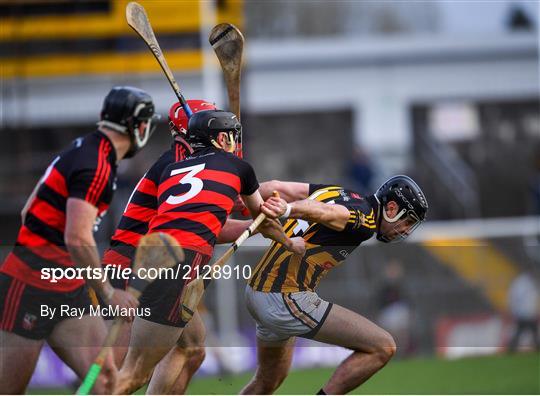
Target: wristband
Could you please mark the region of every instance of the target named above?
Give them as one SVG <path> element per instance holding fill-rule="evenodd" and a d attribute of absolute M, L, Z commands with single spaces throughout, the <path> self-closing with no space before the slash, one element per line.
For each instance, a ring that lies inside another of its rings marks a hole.
<path fill-rule="evenodd" d="M 279 217 L 280 222 L 281 221 L 284 221 L 288 219 L 292 210 L 292 206 L 288 203 L 287 202 L 286 212 L 285 210 L 284 214 Z"/>

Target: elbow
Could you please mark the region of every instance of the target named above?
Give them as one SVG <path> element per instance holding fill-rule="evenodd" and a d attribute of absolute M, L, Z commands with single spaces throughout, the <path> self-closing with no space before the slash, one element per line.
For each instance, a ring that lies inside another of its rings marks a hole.
<path fill-rule="evenodd" d="M 64 242 L 67 247 L 71 247 L 90 246 L 94 244 L 93 238 L 78 232 L 72 232 L 66 231 L 64 237 Z"/>

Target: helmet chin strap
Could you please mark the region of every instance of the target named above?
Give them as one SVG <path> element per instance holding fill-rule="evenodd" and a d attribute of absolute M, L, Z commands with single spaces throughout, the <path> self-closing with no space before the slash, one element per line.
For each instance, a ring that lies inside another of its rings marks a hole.
<path fill-rule="evenodd" d="M 390 223 L 394 223 L 398 221 L 406 212 L 407 211 L 405 208 L 403 209 L 393 218 L 388 217 L 387 213 L 386 212 L 383 207 L 382 213 L 385 220 L 386 221 Z"/>
<path fill-rule="evenodd" d="M 379 199 L 375 194 L 374 196 L 376 200 L 379 205 L 379 209 L 382 214 L 382 216 L 385 220 L 386 221 L 390 223 L 394 223 L 398 221 L 406 212 L 406 209 L 402 209 L 394 218 L 390 218 L 386 213 L 384 206 L 381 203 Z M 380 224 L 380 220 L 379 221 L 379 226 Z M 380 219 L 380 215 L 379 218 Z"/>
<path fill-rule="evenodd" d="M 226 149 L 219 145 L 215 139 L 211 139 L 211 142 L 216 148 L 221 149 L 229 153 L 234 153 L 236 148 L 236 144 L 234 138 L 233 140 L 233 136 L 232 132 L 229 132 L 228 135 L 228 139 L 229 149 Z"/>

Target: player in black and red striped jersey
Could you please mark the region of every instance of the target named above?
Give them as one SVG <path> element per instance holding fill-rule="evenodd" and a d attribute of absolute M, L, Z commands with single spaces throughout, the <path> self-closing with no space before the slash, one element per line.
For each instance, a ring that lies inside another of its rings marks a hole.
<path fill-rule="evenodd" d="M 170 149 L 164 152 L 139 181 L 131 195 L 115 232 L 111 239 L 110 246 L 105 252 L 102 261 L 104 266 L 109 264 L 127 268 L 131 267 L 136 247 L 141 237 L 147 233 L 150 220 L 157 214 L 158 201 L 157 196 L 157 189 L 162 172 L 169 164 L 183 160 L 193 152 L 192 148 L 185 140 L 188 119 L 180 103 L 178 102 L 171 106 L 169 113 L 169 126 L 173 139 Z M 214 110 L 217 108 L 212 103 L 201 100 L 187 100 L 188 104 L 193 113 L 204 110 Z M 111 281 L 115 287 L 126 289 L 128 280 L 111 278 Z"/>
<path fill-rule="evenodd" d="M 23 393 L 30 379 L 42 346 L 46 340 L 63 361 L 71 367 L 79 377 L 83 378 L 95 358 L 106 335 L 106 326 L 101 318 L 89 315 L 89 298 L 84 275 L 75 279 L 67 272 L 74 267 L 100 269 L 100 263 L 93 233 L 112 200 L 115 184 L 117 163 L 123 158 L 131 157 L 146 144 L 153 130 L 154 106 L 151 97 L 144 91 L 130 87 L 114 87 L 105 99 L 97 131 L 77 139 L 54 159 L 37 185 L 22 211 L 22 224 L 15 246 L 0 268 L 0 336 L 2 351 L 0 355 L 0 382 L 3 393 Z M 109 282 L 90 278 L 86 280 L 108 304 L 128 309 L 137 307 L 138 301 L 127 292 L 113 288 Z M 95 392 L 111 393 L 116 369 L 111 358 L 104 365 L 104 374 L 96 384 Z M 54 270 L 64 270 L 64 276 L 58 272 L 59 278 L 52 279 Z"/>
<path fill-rule="evenodd" d="M 131 268 L 136 248 L 140 239 L 148 232 L 149 222 L 157 213 L 158 202 L 157 189 L 161 175 L 166 167 L 173 163 L 183 160 L 194 151 L 185 140 L 188 118 L 179 102 L 171 106 L 169 113 L 169 126 L 173 139 L 170 149 L 164 152 L 140 180 L 131 195 L 110 244 L 103 257 L 102 266 L 112 265 L 124 268 Z M 170 366 L 181 367 L 185 360 L 190 362 L 182 381 L 172 391 L 179 394 L 184 392 L 190 378 L 202 363 L 205 355 L 204 349 L 205 327 L 197 312 L 179 340 L 177 347 L 173 349 L 156 369 L 149 385 L 149 392 L 159 394 L 179 375 L 168 368 L 161 370 L 161 366 L 166 367 Z M 219 243 L 232 242 L 244 230 L 250 225 L 251 221 L 232 220 L 228 219 L 219 236 Z M 115 363 L 120 366 L 127 351 L 131 324 L 125 321 L 114 347 Z M 188 104 L 193 113 L 205 110 L 216 110 L 215 106 L 210 102 L 202 100 L 187 100 Z M 115 288 L 127 289 L 127 279 L 110 277 L 110 281 Z M 112 275 L 120 272 L 111 271 Z M 107 317 L 111 321 L 114 317 Z"/>
<path fill-rule="evenodd" d="M 241 127 L 235 115 L 229 112 L 208 110 L 195 113 L 189 121 L 186 140 L 195 151 L 186 160 L 169 165 L 162 174 L 158 188 L 158 213 L 150 222 L 149 232 L 165 232 L 175 237 L 185 250 L 186 261 L 183 265 L 189 264 L 192 269 L 204 266 L 209 260 L 224 224 L 234 205 L 236 197 L 240 194 L 253 217 L 257 215 L 263 202 L 258 190 L 259 185 L 252 167 L 246 162 L 233 155 L 236 139 Z M 134 318 L 128 352 L 120 371 L 115 393 L 130 393 L 143 385 L 155 366 L 175 344 L 185 324 L 180 319 L 180 299 L 184 279 L 157 279 L 146 288 L 140 300 L 142 308 L 149 308 L 150 316 Z M 264 235 L 281 242 L 289 249 L 298 254 L 304 254 L 305 248 L 302 239 L 293 240 L 286 237 L 279 223 L 267 220 L 260 230 Z"/>

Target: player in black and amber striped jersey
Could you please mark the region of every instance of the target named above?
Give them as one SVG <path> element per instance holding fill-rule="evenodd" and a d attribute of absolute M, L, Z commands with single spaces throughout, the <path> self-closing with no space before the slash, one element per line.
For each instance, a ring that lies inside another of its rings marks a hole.
<path fill-rule="evenodd" d="M 399 175 L 390 179 L 381 186 L 374 195 L 363 197 L 359 194 L 335 185 L 311 185 L 303 183 L 271 182 L 261 187 L 263 197 L 268 196 L 273 189 L 279 191 L 283 199 L 270 197 L 260 209 L 271 218 L 288 219 L 285 228 L 287 237 L 300 236 L 306 241 L 306 255 L 301 257 L 290 254 L 277 243 L 272 244 L 254 271 L 245 292 L 247 307 L 257 324 L 258 365 L 255 376 L 243 390 L 242 394 L 272 394 L 287 376 L 291 362 L 295 336 L 313 338 L 319 341 L 349 348 L 354 351 L 338 368 L 318 394 L 345 394 L 356 388 L 384 366 L 396 351 L 395 342 L 387 332 L 359 314 L 321 299 L 314 290 L 327 272 L 343 261 L 359 245 L 377 233 L 377 239 L 383 242 L 399 241 L 405 238 L 424 221 L 428 207 L 426 198 L 418 185 L 407 176 Z"/>
<path fill-rule="evenodd" d="M 374 209 L 377 204 L 373 197 L 363 197 L 353 191 L 347 190 L 339 186 L 311 184 L 309 188 L 309 199 L 319 202 L 344 205 L 349 211 L 350 215 L 347 226 L 349 232 L 338 232 L 318 223 L 311 223 L 298 219 L 289 219 L 284 226 L 287 237 L 302 237 L 306 242 L 306 254 L 301 260 L 283 247 L 276 243 L 269 249 L 253 271 L 253 275 L 248 284 L 256 291 L 288 293 L 307 290 L 312 291 L 316 288 L 320 280 L 333 268 L 339 264 L 362 242 L 370 238 L 376 230 Z"/>
<path fill-rule="evenodd" d="M 59 278 L 53 280 L 51 270 L 67 270 L 73 267 L 96 269 L 100 267 L 99 256 L 92 233 L 111 202 L 115 185 L 116 165 L 121 159 L 133 155 L 145 145 L 151 135 L 154 108 L 151 97 L 145 92 L 131 87 L 114 87 L 105 99 L 97 131 L 77 139 L 52 162 L 38 183 L 22 211 L 22 225 L 14 248 L 0 268 L 0 336 L 2 351 L 0 355 L 0 381 L 3 391 L 9 393 L 23 393 L 31 376 L 44 341 L 55 344 L 60 357 L 83 379 L 106 336 L 106 328 L 101 318 L 89 315 L 89 299 L 84 277 L 87 273 L 81 271 L 82 279 L 73 278 L 73 274 L 56 274 Z M 110 304 L 123 308 L 135 308 L 139 302 L 127 292 L 113 288 L 108 281 L 86 278 L 87 282 Z M 110 358 L 105 363 L 105 375 L 98 380 L 96 392 L 111 393 L 115 366 Z"/>
<path fill-rule="evenodd" d="M 158 213 L 150 222 L 149 232 L 165 232 L 177 239 L 184 249 L 186 257 L 184 265 L 189 264 L 192 269 L 203 266 L 209 261 L 218 238 L 239 193 L 254 218 L 259 212 L 263 201 L 258 191 L 259 185 L 252 167 L 246 162 L 232 154 L 241 126 L 235 115 L 229 112 L 208 110 L 195 113 L 189 121 L 186 140 L 195 151 L 183 161 L 169 165 L 163 172 L 158 188 Z M 120 372 L 115 393 L 128 394 L 139 388 L 151 374 L 154 367 L 176 343 L 184 325 L 180 317 L 180 300 L 184 279 L 157 279 L 146 288 L 140 299 L 141 308 L 148 308 L 152 314 L 143 318 L 137 317 L 133 323 L 129 348 Z M 265 235 L 279 241 L 292 250 L 300 254 L 304 252 L 303 240 L 286 238 L 280 225 L 276 221 L 268 220 L 259 229 Z"/>

